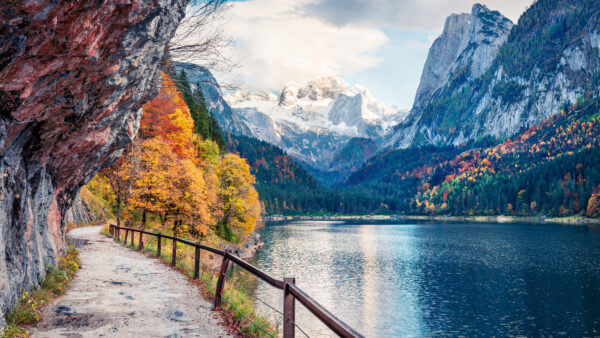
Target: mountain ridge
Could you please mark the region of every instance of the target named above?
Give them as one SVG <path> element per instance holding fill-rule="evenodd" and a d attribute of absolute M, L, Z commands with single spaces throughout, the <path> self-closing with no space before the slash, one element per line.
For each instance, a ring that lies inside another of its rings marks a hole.
<path fill-rule="evenodd" d="M 599 3 L 593 1 L 541 0 L 534 3 L 521 17 L 516 25 L 512 27 L 504 43 L 498 49 L 489 68 L 479 76 L 472 76 L 466 70 L 467 65 L 472 68 L 475 53 L 459 62 L 464 66 L 458 68 L 433 95 L 429 101 L 417 103 L 405 121 L 398 126 L 387 144 L 398 149 L 429 144 L 438 145 L 455 145 L 487 135 L 498 137 L 508 137 L 555 114 L 564 102 L 573 102 L 588 90 L 598 91 L 591 83 L 599 69 L 598 50 L 600 46 L 600 36 L 598 32 Z M 479 11 L 478 16 L 488 18 L 493 11 Z M 435 43 L 430 53 L 434 52 Z"/>

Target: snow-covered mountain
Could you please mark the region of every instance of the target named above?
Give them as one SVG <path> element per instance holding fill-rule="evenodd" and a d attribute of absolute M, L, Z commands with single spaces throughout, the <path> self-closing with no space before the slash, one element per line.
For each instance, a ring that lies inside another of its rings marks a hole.
<path fill-rule="evenodd" d="M 337 153 L 353 138 L 365 138 L 378 142 L 391 132 L 394 126 L 403 121 L 408 112 L 385 104 L 377 100 L 368 89 L 360 85 L 350 86 L 341 79 L 333 77 L 325 77 L 302 84 L 288 82 L 278 96 L 269 91 L 248 92 L 243 90 L 225 96 L 225 100 L 230 104 L 234 116 L 244 123 L 252 136 L 280 147 L 293 157 L 320 171 L 329 171 L 333 160 Z"/>

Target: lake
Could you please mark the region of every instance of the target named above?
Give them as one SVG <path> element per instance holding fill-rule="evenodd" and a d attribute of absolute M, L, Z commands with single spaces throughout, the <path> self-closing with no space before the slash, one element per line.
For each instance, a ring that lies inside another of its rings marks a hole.
<path fill-rule="evenodd" d="M 296 284 L 345 322 L 367 337 L 416 336 L 541 336 L 554 335 L 577 336 L 600 336 L 600 229 L 593 226 L 532 225 L 524 224 L 369 224 L 362 222 L 295 221 L 291 222 L 271 222 L 259 231 L 266 244 L 256 256 L 253 262 L 276 277 L 296 277 Z M 309 336 L 332 336 L 331 332 L 305 309 L 297 309 L 296 321 Z M 282 292 L 260 282 L 253 292 L 280 310 L 282 306 Z M 259 307 L 266 311 L 267 307 L 259 303 Z M 274 320 L 282 321 L 273 313 Z M 304 336 L 297 330 L 297 337 Z"/>

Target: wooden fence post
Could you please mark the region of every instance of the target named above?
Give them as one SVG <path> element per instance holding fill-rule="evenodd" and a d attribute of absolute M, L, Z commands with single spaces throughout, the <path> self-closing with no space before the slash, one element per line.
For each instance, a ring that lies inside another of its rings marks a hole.
<path fill-rule="evenodd" d="M 295 338 L 295 298 L 289 291 L 289 283 L 295 283 L 295 278 L 284 278 L 284 301 L 283 310 L 284 308 L 283 337 L 286 338 Z"/>
<path fill-rule="evenodd" d="M 124 242 L 125 246 L 127 246 L 127 242 L 129 233 L 129 229 L 125 229 L 125 235 Z"/>
<path fill-rule="evenodd" d="M 177 242 L 174 238 L 173 240 L 172 251 L 172 257 L 171 266 L 174 267 L 176 266 L 176 258 Z"/>
<path fill-rule="evenodd" d="M 134 236 L 135 232 L 133 229 L 131 232 L 131 237 L 130 235 L 131 239 L 131 246 L 134 247 Z"/>
<path fill-rule="evenodd" d="M 116 237 L 117 243 L 120 239 L 120 228 L 118 228 L 117 231 Z"/>
<path fill-rule="evenodd" d="M 161 233 L 158 233 L 157 251 L 157 255 L 160 259 L 161 255 L 161 247 L 162 237 Z"/>
<path fill-rule="evenodd" d="M 197 244 L 195 247 L 195 255 L 194 274 L 194 279 L 198 279 L 199 278 L 200 258 L 200 248 Z"/>
<path fill-rule="evenodd" d="M 141 251 L 143 250 L 143 231 L 140 231 L 139 241 L 138 250 Z"/>
<path fill-rule="evenodd" d="M 223 259 L 216 286 L 214 304 L 214 309 L 220 308 L 222 299 L 221 300 L 224 283 L 226 276 L 229 263 L 228 257 L 231 251 L 227 249 L 224 254 Z"/>

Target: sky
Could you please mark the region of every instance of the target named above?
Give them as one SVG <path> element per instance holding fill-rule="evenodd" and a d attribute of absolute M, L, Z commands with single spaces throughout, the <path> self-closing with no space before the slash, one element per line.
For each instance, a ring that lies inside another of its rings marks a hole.
<path fill-rule="evenodd" d="M 359 83 L 367 87 L 380 101 L 402 108 L 411 108 L 429 48 L 442 31 L 445 18 L 452 13 L 470 12 L 473 4 L 479 2 L 494 10 L 498 10 L 514 22 L 534 0 L 291 0 L 247 0 L 233 2 L 223 15 L 224 22 L 221 26 L 224 34 L 232 42 L 224 53 L 237 65 L 229 71 L 214 74 L 221 83 L 236 83 L 241 88 L 252 90 L 269 89 L 277 94 L 289 80 L 300 83 L 325 76 L 339 76 L 352 85 Z"/>

